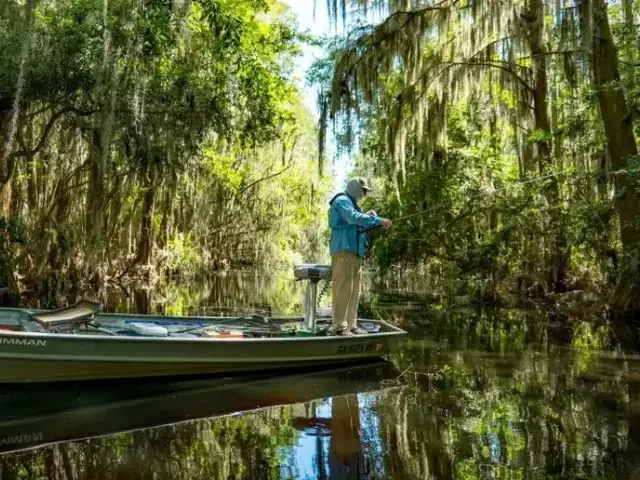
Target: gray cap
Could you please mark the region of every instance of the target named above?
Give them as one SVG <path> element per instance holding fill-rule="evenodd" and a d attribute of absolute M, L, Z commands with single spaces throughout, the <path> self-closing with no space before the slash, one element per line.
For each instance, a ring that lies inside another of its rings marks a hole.
<path fill-rule="evenodd" d="M 356 179 L 359 183 L 361 188 L 364 192 L 367 192 L 372 191 L 372 188 L 368 183 L 366 179 L 361 177 L 357 177 Z"/>

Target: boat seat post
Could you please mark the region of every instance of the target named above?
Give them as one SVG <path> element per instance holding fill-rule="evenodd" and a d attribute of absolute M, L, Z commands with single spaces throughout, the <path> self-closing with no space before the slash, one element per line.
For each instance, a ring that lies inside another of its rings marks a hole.
<path fill-rule="evenodd" d="M 294 277 L 298 280 L 307 280 L 307 284 L 304 301 L 304 328 L 312 332 L 316 332 L 316 324 L 317 314 L 316 309 L 318 298 L 318 293 L 317 289 L 318 283 L 322 280 L 331 281 L 331 265 L 303 264 L 294 267 Z"/>
<path fill-rule="evenodd" d="M 316 310 L 317 298 L 317 286 L 320 279 L 309 279 L 306 288 L 306 298 L 304 314 L 304 321 L 305 329 L 312 332 L 316 333 L 316 324 L 317 314 Z"/>

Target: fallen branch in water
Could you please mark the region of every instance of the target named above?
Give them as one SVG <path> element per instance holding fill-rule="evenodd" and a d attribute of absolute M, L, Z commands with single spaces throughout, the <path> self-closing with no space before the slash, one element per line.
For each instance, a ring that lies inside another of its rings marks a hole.
<path fill-rule="evenodd" d="M 406 376 L 413 377 L 413 382 L 417 382 L 419 377 L 427 377 L 429 390 L 432 393 L 436 393 L 437 389 L 433 386 L 433 382 L 441 380 L 445 378 L 450 370 L 449 366 L 445 365 L 445 366 L 434 371 L 421 372 L 413 370 L 413 367 L 408 367 L 398 375 L 395 379 L 382 381 L 380 385 L 387 386 L 392 386 L 407 385 Z"/>

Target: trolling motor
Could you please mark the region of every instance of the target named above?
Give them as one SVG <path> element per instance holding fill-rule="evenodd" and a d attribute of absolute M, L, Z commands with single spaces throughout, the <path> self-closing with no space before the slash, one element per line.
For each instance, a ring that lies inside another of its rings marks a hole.
<path fill-rule="evenodd" d="M 317 286 L 321 280 L 331 281 L 332 271 L 330 265 L 302 264 L 294 267 L 294 276 L 298 281 L 303 280 L 308 280 L 305 294 L 304 305 L 304 327 L 309 331 L 316 332 L 316 321 L 317 317 L 316 306 L 318 297 Z"/>

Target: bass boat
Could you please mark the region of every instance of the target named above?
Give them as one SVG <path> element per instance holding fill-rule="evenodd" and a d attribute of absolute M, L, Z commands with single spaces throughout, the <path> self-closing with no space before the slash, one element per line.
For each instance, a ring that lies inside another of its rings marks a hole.
<path fill-rule="evenodd" d="M 273 371 L 323 366 L 335 366 L 350 362 L 385 357 L 403 342 L 406 332 L 394 325 L 381 320 L 358 319 L 358 334 L 347 336 L 337 335 L 331 332 L 331 318 L 316 315 L 318 282 L 331 280 L 331 267 L 322 265 L 302 265 L 294 267 L 294 277 L 300 281 L 307 281 L 303 316 L 281 316 L 253 315 L 233 317 L 144 315 L 136 314 L 104 313 L 100 303 L 83 300 L 69 307 L 55 310 L 38 310 L 22 308 L 0 308 L 0 383 L 60 382 L 96 380 L 100 381 L 130 378 L 169 377 Z"/>

